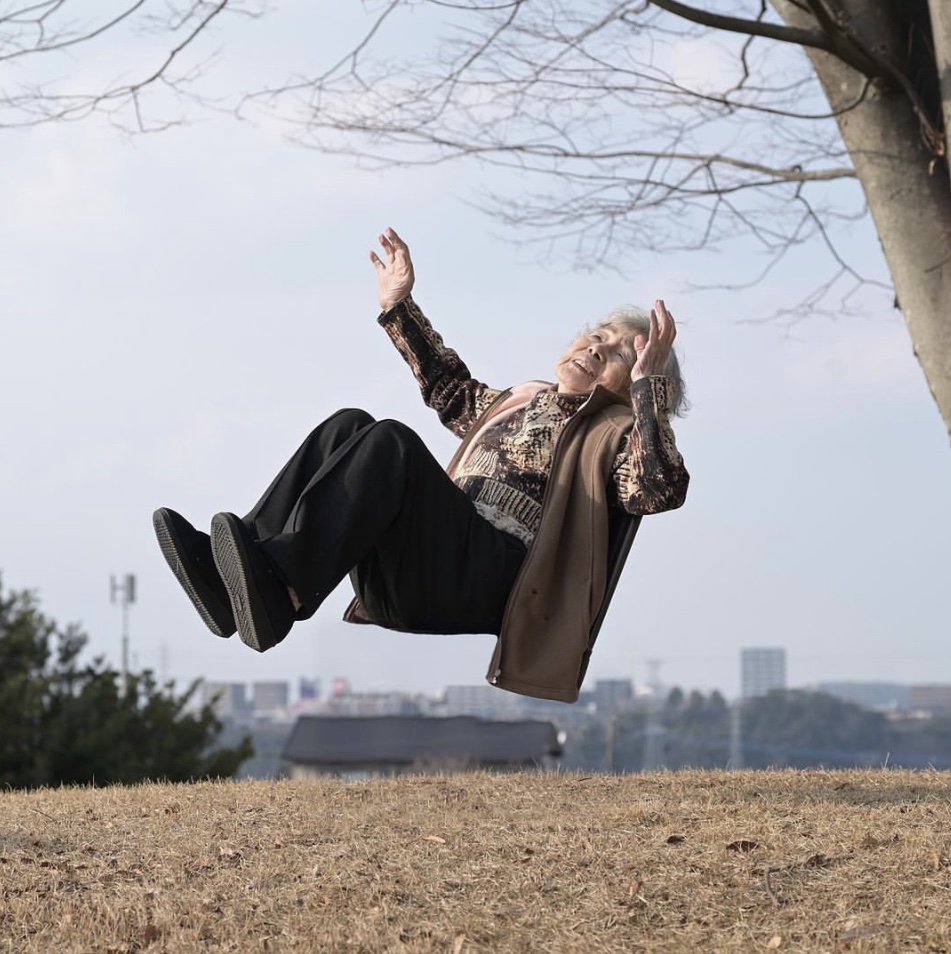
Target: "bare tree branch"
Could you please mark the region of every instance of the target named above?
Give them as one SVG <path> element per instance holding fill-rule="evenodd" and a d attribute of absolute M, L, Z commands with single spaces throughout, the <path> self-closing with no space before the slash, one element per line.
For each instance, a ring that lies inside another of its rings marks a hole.
<path fill-rule="evenodd" d="M 108 32 L 130 18 L 143 7 L 147 0 L 139 0 L 113 18 L 90 30 L 72 35 L 67 34 L 58 39 L 46 40 L 45 25 L 48 18 L 62 6 L 65 0 L 56 0 L 54 2 L 19 11 L 19 15 L 15 17 L 6 17 L 2 19 L 19 24 L 24 22 L 21 18 L 24 12 L 32 12 L 46 8 L 32 23 L 37 27 L 37 41 L 35 45 L 22 47 L 8 54 L 0 54 L 0 62 L 13 60 L 17 58 L 42 52 L 57 52 L 90 41 Z"/>
<path fill-rule="evenodd" d="M 368 169 L 474 160 L 485 168 L 547 181 L 551 189 L 508 191 L 487 186 L 480 203 L 514 230 L 535 229 L 540 242 L 569 241 L 585 264 L 611 265 L 611 255 L 631 244 L 655 251 L 712 247 L 741 233 L 751 234 L 774 257 L 801 241 L 803 223 L 790 188 L 821 189 L 856 176 L 828 121 L 862 104 L 873 84 L 867 78 L 850 101 L 833 110 L 817 109 L 820 95 L 805 59 L 787 41 L 781 68 L 773 48 L 754 51 L 752 35 L 737 34 L 735 60 L 696 80 L 672 57 L 684 39 L 704 38 L 707 29 L 685 23 L 674 31 L 664 3 L 597 0 L 582 11 L 564 0 L 517 0 L 486 4 L 437 0 L 412 7 L 453 11 L 453 28 L 435 45 L 432 59 L 389 60 L 378 56 L 406 0 L 387 0 L 353 48 L 312 79 L 297 77 L 243 101 L 241 112 L 262 108 L 291 124 L 294 139 L 309 147 L 350 156 Z M 764 28 L 755 39 L 769 44 L 775 25 L 765 23 L 765 0 L 759 0 L 755 22 Z M 846 213 L 829 211 L 829 222 Z"/>
<path fill-rule="evenodd" d="M 179 61 L 225 12 L 254 18 L 264 11 L 265 0 L 130 0 L 126 5 L 103 16 L 82 8 L 77 0 L 44 0 L 5 9 L 0 18 L 0 71 L 0 103 L 0 128 L 25 127 L 51 122 L 81 119 L 99 110 L 116 123 L 126 109 L 131 114 L 133 128 L 143 131 L 166 128 L 177 120 L 148 119 L 141 98 L 152 86 L 178 98 L 193 96 L 189 88 L 203 70 L 200 60 L 181 70 Z M 91 62 L 102 43 L 122 37 L 143 49 L 131 65 L 132 79 L 104 80 L 98 89 L 79 90 L 70 76 L 79 73 L 76 57 L 87 56 Z M 50 79 L 60 62 L 70 67 L 59 79 Z M 166 49 L 155 55 L 155 40 L 167 39 Z"/>
<path fill-rule="evenodd" d="M 821 49 L 834 54 L 833 44 L 822 30 L 810 30 L 791 27 L 766 22 L 761 19 L 751 20 L 719 14 L 689 6 L 676 0 L 650 0 L 650 3 L 678 17 L 700 25 L 724 31 L 767 38 L 794 45 Z"/>

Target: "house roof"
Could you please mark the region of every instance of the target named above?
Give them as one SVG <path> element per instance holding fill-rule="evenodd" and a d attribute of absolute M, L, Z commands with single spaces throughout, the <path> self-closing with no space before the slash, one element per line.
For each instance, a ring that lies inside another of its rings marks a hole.
<path fill-rule="evenodd" d="M 414 716 L 348 717 L 301 716 L 296 723 L 281 754 L 283 759 L 299 763 L 320 764 L 412 764 L 419 761 L 448 759 L 485 764 L 504 764 L 536 761 L 545 756 L 562 754 L 556 727 L 550 722 L 531 720 L 502 722 L 467 716 L 441 718 Z"/>

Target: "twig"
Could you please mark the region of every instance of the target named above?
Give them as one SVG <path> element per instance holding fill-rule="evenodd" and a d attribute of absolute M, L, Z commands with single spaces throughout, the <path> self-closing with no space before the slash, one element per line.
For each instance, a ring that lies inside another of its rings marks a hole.
<path fill-rule="evenodd" d="M 774 891 L 771 881 L 771 873 L 778 870 L 780 870 L 767 867 L 764 873 L 764 883 L 767 893 L 776 907 L 782 907 L 784 903 L 783 899 Z"/>

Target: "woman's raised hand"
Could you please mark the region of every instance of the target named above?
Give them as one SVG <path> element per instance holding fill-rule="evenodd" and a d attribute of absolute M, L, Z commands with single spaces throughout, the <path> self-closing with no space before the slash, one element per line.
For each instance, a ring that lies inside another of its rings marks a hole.
<path fill-rule="evenodd" d="M 676 336 L 676 328 L 672 313 L 668 312 L 663 300 L 658 299 L 650 313 L 650 330 L 648 335 L 637 335 L 635 339 L 635 349 L 637 357 L 631 373 L 632 381 L 647 376 L 663 374 Z"/>
<path fill-rule="evenodd" d="M 377 238 L 386 256 L 385 263 L 374 250 L 370 252 L 370 258 L 377 272 L 378 296 L 381 311 L 388 311 L 410 294 L 413 288 L 415 279 L 413 266 L 407 245 L 392 228 L 388 228 Z"/>

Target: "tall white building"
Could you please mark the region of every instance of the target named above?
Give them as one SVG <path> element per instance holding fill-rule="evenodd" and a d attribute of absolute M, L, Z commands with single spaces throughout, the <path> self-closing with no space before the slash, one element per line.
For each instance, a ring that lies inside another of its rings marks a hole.
<path fill-rule="evenodd" d="M 787 684 L 786 665 L 786 651 L 782 648 L 742 648 L 741 653 L 741 694 L 744 699 L 762 696 L 774 689 L 785 689 Z"/>

